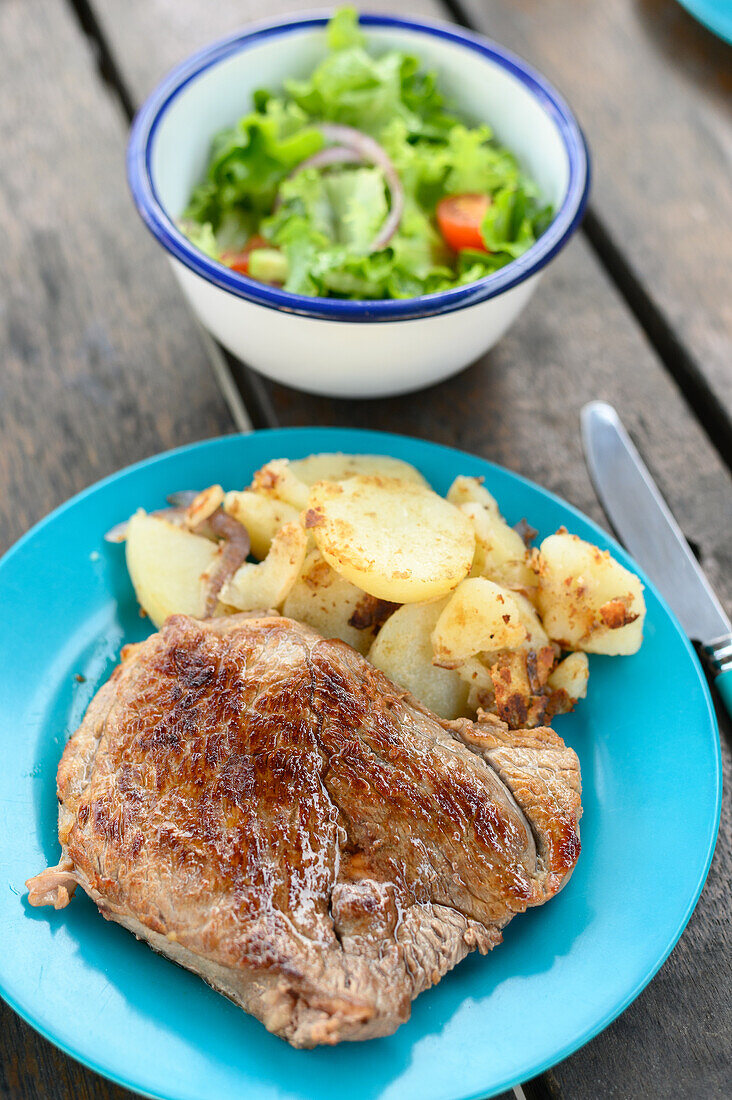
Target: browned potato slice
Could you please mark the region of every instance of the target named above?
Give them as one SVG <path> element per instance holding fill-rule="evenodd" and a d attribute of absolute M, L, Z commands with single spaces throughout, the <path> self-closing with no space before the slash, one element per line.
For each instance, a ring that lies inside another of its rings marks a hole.
<path fill-rule="evenodd" d="M 319 482 L 311 489 L 306 515 L 306 525 L 313 533 L 317 546 L 330 566 L 353 584 L 374 596 L 397 603 L 413 603 L 439 597 L 454 589 L 466 575 L 473 559 L 475 539 L 470 522 L 458 509 L 427 488 L 393 478 L 359 475 L 339 483 Z"/>
<path fill-rule="evenodd" d="M 204 615 L 206 602 L 206 571 L 212 568 L 218 557 L 218 546 L 208 539 L 194 534 L 159 517 L 150 516 L 140 511 L 129 520 L 126 541 L 126 562 L 138 601 L 156 627 L 160 627 L 170 614 L 186 614 L 199 618 Z"/>
<path fill-rule="evenodd" d="M 542 542 L 538 559 L 539 583 L 537 595 L 537 605 L 544 627 L 551 638 L 566 648 L 611 655 L 632 654 L 641 646 L 645 607 L 642 584 L 638 578 L 613 559 L 609 553 L 565 531 L 561 531 Z"/>
<path fill-rule="evenodd" d="M 386 614 L 393 609 L 393 605 L 374 606 L 380 603 L 335 572 L 316 549 L 307 555 L 300 576 L 284 601 L 283 614 L 311 626 L 326 638 L 339 638 L 365 655 L 371 646 L 381 614 Z"/>
<path fill-rule="evenodd" d="M 529 656 L 526 651 L 504 651 L 491 663 L 489 671 L 493 682 L 496 714 L 513 729 L 534 728 L 544 722 L 549 708 L 550 699 L 546 694 L 536 694 L 529 665 Z"/>
<path fill-rule="evenodd" d="M 266 557 L 276 533 L 287 523 L 296 522 L 299 516 L 299 510 L 291 505 L 273 497 L 249 490 L 227 492 L 224 502 L 224 509 L 246 528 L 250 537 L 252 553 L 260 562 Z"/>
<path fill-rule="evenodd" d="M 468 688 L 467 708 L 470 714 L 474 713 L 479 707 L 486 711 L 492 711 L 495 706 L 493 683 L 488 664 L 477 656 L 468 658 L 460 664 L 456 671 Z"/>
<path fill-rule="evenodd" d="M 299 523 L 288 523 L 279 530 L 273 539 L 269 552 L 264 560 L 258 564 L 243 563 L 219 595 L 223 604 L 241 611 L 276 609 L 280 607 L 299 576 L 305 557 L 307 541 L 306 533 Z"/>
<path fill-rule="evenodd" d="M 526 639 L 527 631 L 521 620 L 521 611 L 512 593 L 484 577 L 473 577 L 463 581 L 447 603 L 436 624 L 432 637 L 435 663 L 446 668 L 455 668 L 468 658 L 478 653 L 520 647 Z"/>
<path fill-rule="evenodd" d="M 426 706 L 441 717 L 451 719 L 467 714 L 468 685 L 453 671 L 435 667 L 432 662 L 433 655 L 431 634 L 447 600 L 443 599 L 434 602 L 404 605 L 392 614 L 381 629 L 369 653 L 369 660 L 397 684 L 407 689 Z"/>
<path fill-rule="evenodd" d="M 424 478 L 414 466 L 401 460 L 389 456 L 334 453 L 312 454 L 306 458 L 292 461 L 290 465 L 291 471 L 309 487 L 322 480 L 331 481 L 342 481 L 355 475 L 378 475 L 390 477 L 423 485 L 427 484 Z"/>

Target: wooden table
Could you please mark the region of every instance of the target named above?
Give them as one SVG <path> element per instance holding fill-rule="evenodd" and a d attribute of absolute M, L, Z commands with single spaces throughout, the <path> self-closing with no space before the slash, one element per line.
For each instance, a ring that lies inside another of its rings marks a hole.
<path fill-rule="evenodd" d="M 732 306 L 729 90 L 732 82 L 732 53 L 668 0 L 382 0 L 381 9 L 454 20 L 483 30 L 533 61 L 565 91 L 588 133 L 596 167 L 593 200 L 584 229 L 554 264 L 526 314 L 495 350 L 452 382 L 413 396 L 363 403 L 318 399 L 269 384 L 223 355 L 193 323 L 161 254 L 132 211 L 123 172 L 125 132 L 131 112 L 167 68 L 201 44 L 254 18 L 311 6 L 294 0 L 51 0 L 1 0 L 0 203 L 5 233 L 0 255 L 0 551 L 64 498 L 121 466 L 169 447 L 216 434 L 276 424 L 341 424 L 407 432 L 474 451 L 540 482 L 603 522 L 579 449 L 578 414 L 583 402 L 598 396 L 616 404 L 723 600 L 732 600 L 732 430 Z M 657 978 L 612 1026 L 575 1055 L 523 1088 L 527 1097 L 574 1099 L 670 1097 L 693 1100 L 732 1096 L 731 1042 L 732 972 L 732 815 L 726 803 L 717 851 L 705 890 L 685 934 Z M 78 1100 L 131 1096 L 66 1058 L 0 1005 L 0 1097 Z M 721 720 L 725 778 L 732 781 L 729 723 Z"/>

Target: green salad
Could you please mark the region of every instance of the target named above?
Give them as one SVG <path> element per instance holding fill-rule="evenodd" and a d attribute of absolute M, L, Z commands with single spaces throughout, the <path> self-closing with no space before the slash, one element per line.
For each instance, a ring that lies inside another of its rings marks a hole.
<path fill-rule="evenodd" d="M 495 140 L 488 124 L 472 125 L 455 114 L 439 89 L 436 74 L 422 70 L 418 56 L 394 50 L 375 55 L 368 49 L 355 10 L 346 7 L 333 16 L 327 27 L 328 55 L 306 79 L 287 79 L 281 92 L 255 91 L 252 111 L 213 138 L 206 178 L 195 187 L 180 225 L 192 243 L 209 256 L 250 277 L 302 295 L 355 299 L 402 299 L 438 292 L 476 281 L 509 263 L 530 247 L 550 224 L 553 209 L 541 202 L 536 184 L 523 173 L 514 155 Z"/>

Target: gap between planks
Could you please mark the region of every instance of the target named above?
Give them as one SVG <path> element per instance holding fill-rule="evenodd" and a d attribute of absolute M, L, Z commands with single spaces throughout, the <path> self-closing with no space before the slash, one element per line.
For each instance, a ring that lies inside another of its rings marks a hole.
<path fill-rule="evenodd" d="M 237 386 L 233 372 L 224 352 L 200 322 L 197 322 L 206 353 L 210 361 L 215 378 L 237 429 L 241 432 L 249 432 L 253 430 L 254 426 L 240 391 Z"/>
<path fill-rule="evenodd" d="M 235 370 L 231 356 L 210 336 L 206 329 L 197 321 L 205 351 L 215 378 L 236 428 L 241 432 L 249 432 L 256 428 L 277 426 L 277 419 L 260 378 L 246 366 Z M 103 34 L 95 14 L 87 0 L 67 0 L 70 9 L 90 46 L 101 78 L 116 97 L 128 122 L 132 121 L 135 111 L 134 100 Z"/>
<path fill-rule="evenodd" d="M 703 375 L 695 358 L 679 338 L 672 324 L 656 302 L 652 293 L 642 282 L 594 206 L 589 201 L 581 229 L 590 247 L 645 335 L 665 370 L 673 379 L 702 428 L 728 468 L 732 470 L 732 420 Z M 461 0 L 440 0 L 454 22 L 472 31 L 483 33 L 466 12 Z"/>

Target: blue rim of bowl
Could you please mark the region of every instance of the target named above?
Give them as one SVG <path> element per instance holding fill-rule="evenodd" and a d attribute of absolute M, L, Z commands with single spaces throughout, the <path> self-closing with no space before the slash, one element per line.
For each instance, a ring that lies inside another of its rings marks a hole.
<path fill-rule="evenodd" d="M 256 24 L 207 46 L 172 70 L 149 96 L 133 120 L 127 151 L 127 176 L 133 200 L 148 229 L 174 258 L 210 283 L 241 298 L 269 308 L 318 319 L 357 322 L 405 320 L 447 313 L 491 299 L 540 272 L 568 241 L 582 219 L 590 185 L 590 158 L 585 138 L 569 106 L 549 82 L 517 56 L 487 38 L 445 24 L 371 13 L 360 15 L 361 26 L 409 31 L 442 39 L 465 47 L 505 69 L 526 87 L 557 126 L 568 157 L 569 177 L 565 196 L 550 226 L 533 246 L 502 269 L 474 283 L 433 294 L 398 300 L 346 300 L 308 297 L 256 282 L 235 272 L 200 252 L 177 227 L 160 202 L 152 176 L 151 159 L 156 132 L 168 108 L 189 83 L 213 66 L 269 38 L 325 27 L 329 14 L 312 14 L 303 18 Z"/>

